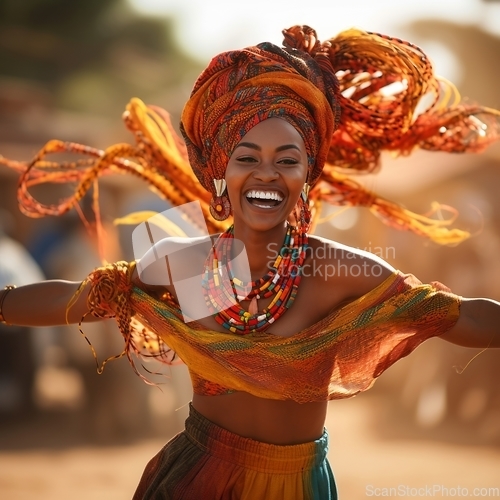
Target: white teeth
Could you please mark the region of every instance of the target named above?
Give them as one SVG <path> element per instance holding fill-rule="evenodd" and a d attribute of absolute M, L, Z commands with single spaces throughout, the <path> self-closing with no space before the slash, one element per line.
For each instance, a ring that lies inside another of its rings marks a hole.
<path fill-rule="evenodd" d="M 277 192 L 273 191 L 259 191 L 253 190 L 246 193 L 246 197 L 249 198 L 268 200 L 275 200 L 279 202 L 283 201 L 283 197 Z"/>

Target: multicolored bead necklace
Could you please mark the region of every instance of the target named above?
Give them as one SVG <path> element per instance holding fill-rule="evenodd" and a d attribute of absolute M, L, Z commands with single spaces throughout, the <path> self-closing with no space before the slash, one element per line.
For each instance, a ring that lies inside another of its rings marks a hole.
<path fill-rule="evenodd" d="M 232 226 L 219 236 L 206 260 L 204 276 L 202 283 L 205 293 L 205 298 L 208 309 L 218 323 L 233 333 L 246 334 L 265 330 L 290 308 L 297 294 L 308 244 L 308 238 L 307 233 L 289 225 L 286 234 L 283 245 L 268 273 L 258 280 L 245 283 L 233 276 L 231 265 L 231 250 L 234 238 L 234 227 Z M 240 301 L 251 300 L 256 304 L 256 299 L 265 298 L 275 295 L 270 304 L 260 312 L 253 313 L 245 310 L 240 306 Z"/>

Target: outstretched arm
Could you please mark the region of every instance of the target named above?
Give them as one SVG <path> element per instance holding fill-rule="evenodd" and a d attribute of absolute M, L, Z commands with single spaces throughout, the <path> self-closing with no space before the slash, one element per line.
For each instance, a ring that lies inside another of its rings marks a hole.
<path fill-rule="evenodd" d="M 2 307 L 1 312 L 7 324 L 23 326 L 44 326 L 61 325 L 69 323 L 78 323 L 88 311 L 87 300 L 90 284 L 85 286 L 72 306 L 66 314 L 68 304 L 82 283 L 59 280 L 49 280 L 16 288 L 9 291 L 5 290 L 0 290 L 0 303 Z M 90 314 L 86 316 L 85 321 L 94 321 L 100 319 Z"/>
<path fill-rule="evenodd" d="M 463 298 L 460 308 L 460 315 L 456 324 L 448 331 L 439 337 L 445 340 L 461 346 L 477 348 L 500 347 L 500 302 L 489 299 L 481 298 Z"/>

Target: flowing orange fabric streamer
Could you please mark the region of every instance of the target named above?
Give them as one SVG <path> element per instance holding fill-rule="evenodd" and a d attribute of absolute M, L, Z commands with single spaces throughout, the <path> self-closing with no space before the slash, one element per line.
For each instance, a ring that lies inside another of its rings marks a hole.
<path fill-rule="evenodd" d="M 347 30 L 321 44 L 315 31 L 307 26 L 295 26 L 285 31 L 284 49 L 262 43 L 255 53 L 263 57 L 247 61 L 249 75 L 260 72 L 259 65 L 266 65 L 266 86 L 278 88 L 277 97 L 283 88 L 283 71 L 290 73 L 289 63 L 284 60 L 283 51 L 300 60 L 305 67 L 300 85 L 314 72 L 314 98 L 319 104 L 318 111 L 309 111 L 313 130 L 333 130 L 326 149 L 323 142 L 316 144 L 318 133 L 312 138 L 305 126 L 301 130 L 308 150 L 317 155 L 311 169 L 313 187 L 308 198 L 316 222 L 320 214 L 318 209 L 322 201 L 343 206 L 365 206 L 386 223 L 399 229 L 409 230 L 443 244 L 454 244 L 468 237 L 468 232 L 448 227 L 453 223 L 456 213 L 444 221 L 416 214 L 368 191 L 352 178 L 352 174 L 373 171 L 380 167 L 380 155 L 383 150 L 407 156 L 416 148 L 450 152 L 479 152 L 500 138 L 500 111 L 477 105 L 459 103 L 457 91 L 451 84 L 435 76 L 430 61 L 419 48 L 405 41 L 359 30 Z M 29 216 L 60 215 L 76 205 L 101 175 L 117 173 L 133 175 L 146 181 L 158 195 L 177 206 L 199 199 L 210 232 L 221 232 L 232 220 L 217 222 L 209 216 L 210 181 L 226 168 L 224 164 L 208 165 L 207 173 L 200 174 L 200 166 L 207 158 L 190 158 L 198 178 L 189 164 L 185 144 L 173 129 L 167 112 L 155 106 L 147 106 L 135 97 L 130 102 L 124 115 L 125 124 L 134 135 L 135 144 L 116 144 L 103 151 L 73 143 L 50 140 L 28 164 L 0 158 L 0 163 L 22 172 L 18 194 L 21 210 Z M 216 140 L 208 135 L 231 126 L 233 117 L 223 106 L 215 115 L 190 107 L 188 102 L 183 127 L 191 141 Z M 215 88 L 232 111 L 245 108 L 245 94 L 239 87 L 224 94 L 224 88 L 241 68 L 237 65 L 222 78 L 220 71 L 230 65 L 235 51 L 216 57 L 204 73 L 206 79 L 221 77 Z M 56 183 L 76 182 L 77 186 L 72 196 L 51 205 L 43 204 L 32 197 L 30 187 L 47 182 Z M 202 152 L 205 147 L 227 156 L 239 139 L 238 135 L 225 133 L 222 137 L 231 138 L 231 144 L 192 144 Z M 48 155 L 63 152 L 80 153 L 84 158 L 73 163 L 50 161 Z M 306 122 L 307 99 L 301 93 L 297 98 L 302 123 Z M 315 128 L 329 112 L 333 118 L 334 127 Z M 323 92 L 331 107 L 327 112 L 317 92 Z M 216 128 L 199 122 L 213 118 L 220 121 Z M 207 133 L 192 134 L 195 120 Z M 259 122 L 257 106 L 253 112 L 249 125 Z M 431 103 L 424 110 L 419 107 L 430 95 Z M 196 91 L 202 87 L 203 79 L 195 87 L 192 95 L 198 99 Z M 283 97 L 290 99 L 289 90 L 283 90 Z M 255 95 L 250 92 L 250 101 L 254 103 Z M 248 84 L 251 90 L 255 79 Z"/>

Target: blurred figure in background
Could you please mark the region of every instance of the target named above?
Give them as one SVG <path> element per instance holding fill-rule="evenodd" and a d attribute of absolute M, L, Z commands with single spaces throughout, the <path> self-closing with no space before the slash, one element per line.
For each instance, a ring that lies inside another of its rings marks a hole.
<path fill-rule="evenodd" d="M 9 328 L 0 323 L 0 417 L 5 416 L 19 415 L 33 410 L 34 406 L 33 392 L 36 370 L 41 357 L 35 353 L 33 329 L 28 327 L 17 327 Z M 20 286 L 44 280 L 44 276 L 40 268 L 26 249 L 18 242 L 9 236 L 12 229 L 13 219 L 9 212 L 1 209 L 0 214 L 0 288 L 10 285 Z M 39 337 L 36 344 L 40 343 Z"/>

